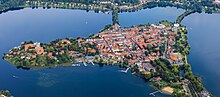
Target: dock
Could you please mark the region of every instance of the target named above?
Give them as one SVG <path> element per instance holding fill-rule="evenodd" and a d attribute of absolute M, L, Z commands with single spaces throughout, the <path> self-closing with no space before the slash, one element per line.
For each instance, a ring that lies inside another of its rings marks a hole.
<path fill-rule="evenodd" d="M 120 72 L 127 73 L 130 68 L 125 69 L 127 70 L 120 70 Z"/>
<path fill-rule="evenodd" d="M 73 64 L 71 65 L 75 67 L 76 66 L 80 66 L 80 64 Z"/>
<path fill-rule="evenodd" d="M 87 66 L 86 62 L 83 62 L 84 66 Z"/>
<path fill-rule="evenodd" d="M 155 96 L 156 93 L 160 92 L 161 94 L 161 91 L 156 91 L 151 93 L 148 95 Z"/>
<path fill-rule="evenodd" d="M 96 65 L 92 62 L 91 60 L 91 64 L 94 65 Z"/>

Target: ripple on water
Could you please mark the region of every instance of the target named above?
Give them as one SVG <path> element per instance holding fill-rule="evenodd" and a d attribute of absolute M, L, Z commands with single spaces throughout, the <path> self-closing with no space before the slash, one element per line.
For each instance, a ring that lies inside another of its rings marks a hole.
<path fill-rule="evenodd" d="M 37 85 L 41 87 L 45 87 L 46 88 L 51 87 L 58 83 L 57 75 L 52 73 L 45 73 L 39 72 L 40 77 L 38 78 Z"/>

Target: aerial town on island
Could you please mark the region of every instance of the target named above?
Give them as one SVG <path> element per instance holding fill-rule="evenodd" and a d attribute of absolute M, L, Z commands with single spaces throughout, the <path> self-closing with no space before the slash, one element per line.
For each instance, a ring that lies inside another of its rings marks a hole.
<path fill-rule="evenodd" d="M 206 90 L 202 84 L 201 79 L 193 74 L 190 64 L 187 61 L 187 55 L 189 54 L 190 48 L 188 43 L 187 30 L 185 26 L 181 25 L 181 21 L 187 16 L 195 12 L 218 13 L 220 12 L 220 0 L 0 0 L 0 14 L 7 11 L 20 9 L 28 7 L 35 8 L 41 7 L 46 8 L 80 9 L 89 11 L 92 10 L 96 12 L 112 13 L 112 17 L 113 25 L 108 25 L 97 34 L 91 35 L 87 38 L 78 37 L 77 39 L 72 38 L 60 39 L 55 40 L 48 43 L 40 43 L 31 41 L 27 42 L 22 42 L 20 46 L 14 48 L 3 54 L 3 59 L 13 64 L 19 68 L 27 69 L 32 68 L 47 68 L 59 66 L 80 66 L 80 63 L 87 67 L 87 63 L 103 65 L 117 65 L 127 69 L 121 71 L 124 72 L 131 71 L 131 73 L 151 82 L 151 86 L 157 90 L 149 95 L 153 95 L 158 92 L 161 92 L 171 94 L 176 97 L 209 97 L 213 95 Z M 148 8 L 161 7 L 165 7 L 167 6 L 185 9 L 185 12 L 178 17 L 175 23 L 171 23 L 166 21 L 162 21 L 158 24 L 154 24 L 138 25 L 130 27 L 120 27 L 119 25 L 118 13 L 123 12 L 131 12 Z M 9 91 L 0 91 L 0 97 L 11 97 Z"/>
<path fill-rule="evenodd" d="M 126 72 L 130 69 L 133 75 L 134 74 L 152 82 L 152 86 L 156 89 L 165 93 L 171 94 L 175 96 L 183 95 L 186 96 L 200 96 L 209 95 L 209 94 L 192 74 L 191 71 L 190 66 L 187 62 L 187 57 L 186 57 L 189 52 L 190 47 L 189 47 L 186 35 L 187 31 L 186 27 L 181 25 L 177 23 L 176 24 L 165 21 L 162 21 L 158 24 L 150 24 L 133 26 L 128 28 L 117 25 L 108 25 L 102 30 L 97 34 L 91 35 L 87 38 L 80 37 L 76 39 L 70 38 L 63 39 L 59 39 L 52 41 L 47 44 L 46 43 L 22 42 L 20 46 L 15 47 L 8 52 L 3 55 L 4 59 L 14 64 L 18 67 L 25 68 L 42 68 L 49 67 L 70 65 L 75 66 L 80 66 L 81 61 L 86 67 L 88 63 L 105 65 L 118 65 L 127 69 L 122 72 Z M 149 95 L 155 95 L 153 93 Z"/>
<path fill-rule="evenodd" d="M 114 25 L 104 30 L 97 35 L 92 36 L 88 38 L 80 38 L 74 39 L 70 38 L 64 39 L 59 39 L 52 41 L 48 44 L 28 42 L 23 42 L 21 46 L 14 48 L 4 55 L 4 58 L 10 61 L 15 64 L 20 65 L 25 67 L 44 66 L 47 64 L 51 65 L 52 64 L 62 64 L 68 62 L 82 62 L 86 59 L 88 60 L 92 58 L 101 60 L 105 63 L 113 64 L 124 63 L 128 63 L 125 65 L 135 65 L 142 66 L 143 63 L 145 67 L 151 64 L 144 64 L 161 58 L 166 59 L 172 64 L 175 65 L 183 65 L 182 57 L 185 57 L 179 52 L 175 51 L 175 47 L 176 37 L 178 36 L 177 31 L 180 27 L 179 23 L 172 26 L 166 26 L 163 24 L 156 25 L 154 24 L 150 25 L 142 25 L 136 26 L 129 28 L 123 28 L 118 25 Z M 55 63 L 50 63 L 50 59 L 52 62 L 54 59 Z M 48 62 L 42 62 L 45 60 L 49 60 Z M 28 65 L 29 62 L 33 65 Z M 45 59 L 42 61 L 38 59 Z M 68 58 L 63 58 L 62 56 L 66 57 Z M 94 61 L 97 63 L 99 61 Z M 153 67 L 152 65 L 148 67 Z M 14 61 L 17 59 L 18 61 Z M 27 64 L 27 66 L 24 65 Z M 182 29 L 186 28 L 181 28 Z"/>
<path fill-rule="evenodd" d="M 179 24 L 174 24 L 175 26 L 176 27 L 166 26 L 162 24 L 157 25 L 151 24 L 153 25 L 144 25 L 136 26 L 129 28 L 121 28 L 121 27 L 117 25 L 111 26 L 113 27 L 109 29 L 99 33 L 99 34 L 98 38 L 90 39 L 88 39 L 85 41 L 91 44 L 97 44 L 97 47 L 100 53 L 100 56 L 103 57 L 108 60 L 113 60 L 113 63 L 118 63 L 127 61 L 129 65 L 139 64 L 141 67 L 143 63 L 148 63 L 151 61 L 155 61 L 153 60 L 161 58 L 165 58 L 169 59 L 170 63 L 177 65 L 182 65 L 182 57 L 180 53 L 176 52 L 174 48 L 171 47 L 176 44 L 175 43 L 175 39 L 177 34 L 177 30 L 179 26 Z"/>

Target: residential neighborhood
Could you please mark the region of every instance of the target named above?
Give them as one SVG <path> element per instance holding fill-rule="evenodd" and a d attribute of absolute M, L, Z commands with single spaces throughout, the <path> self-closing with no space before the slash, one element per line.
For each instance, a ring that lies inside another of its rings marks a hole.
<path fill-rule="evenodd" d="M 93 44 L 96 43 L 100 56 L 111 60 L 114 60 L 115 63 L 122 63 L 126 61 L 131 65 L 138 65 L 140 68 L 147 67 L 155 71 L 155 69 L 151 66 L 150 61 L 153 61 L 160 58 L 165 58 L 169 60 L 171 64 L 176 65 L 181 65 L 183 64 L 182 60 L 182 56 L 180 53 L 176 53 L 174 48 L 171 47 L 176 44 L 175 43 L 175 37 L 177 34 L 177 30 L 179 26 L 179 25 L 175 24 L 172 26 L 166 26 L 163 24 L 156 25 L 152 24 L 153 25 L 144 25 L 136 26 L 129 28 L 123 28 L 118 25 L 114 25 L 110 28 L 101 32 L 98 34 L 98 38 L 92 39 L 87 39 L 86 41 Z M 147 70 L 145 71 L 149 71 L 151 70 Z"/>

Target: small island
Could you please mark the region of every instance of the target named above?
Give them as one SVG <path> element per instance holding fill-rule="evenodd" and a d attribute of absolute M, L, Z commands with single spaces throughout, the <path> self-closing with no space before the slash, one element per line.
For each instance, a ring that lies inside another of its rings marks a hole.
<path fill-rule="evenodd" d="M 0 97 L 14 97 L 12 96 L 11 96 L 10 92 L 8 90 L 4 91 L 1 90 L 0 93 Z"/>
<path fill-rule="evenodd" d="M 126 72 L 130 69 L 131 73 L 151 82 L 151 86 L 158 90 L 157 92 L 161 92 L 169 94 L 176 97 L 198 97 L 207 95 L 210 96 L 210 95 L 203 86 L 200 79 L 192 74 L 190 63 L 189 65 L 187 61 L 187 56 L 189 53 L 190 47 L 188 43 L 187 33 L 187 29 L 185 26 L 178 23 L 173 23 L 166 21 L 162 21 L 158 24 L 150 24 L 138 25 L 130 27 L 121 27 L 117 24 L 112 25 L 108 25 L 102 30 L 97 34 L 91 35 L 87 38 L 78 37 L 77 39 L 72 38 L 60 39 L 55 40 L 48 43 L 39 43 L 30 41 L 28 42 L 22 42 L 21 45 L 10 50 L 6 53 L 4 53 L 3 58 L 9 62 L 19 67 L 24 68 L 45 68 L 59 66 L 64 66 L 68 65 L 77 66 L 76 62 L 77 63 L 82 62 L 85 66 L 87 62 L 88 63 L 106 65 L 114 65 L 123 67 L 128 69 L 121 71 Z M 154 96 L 154 93 L 149 94 Z"/>

